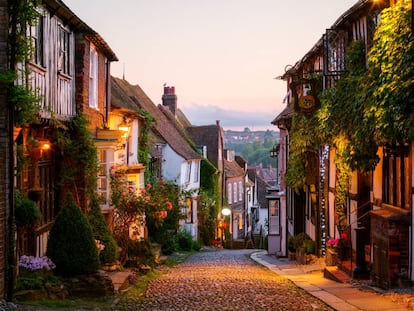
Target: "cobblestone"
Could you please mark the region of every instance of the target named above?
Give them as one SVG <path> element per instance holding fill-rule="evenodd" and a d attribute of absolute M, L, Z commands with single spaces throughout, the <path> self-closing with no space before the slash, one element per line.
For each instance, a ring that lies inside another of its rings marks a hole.
<path fill-rule="evenodd" d="M 248 256 L 253 250 L 218 250 L 209 252 L 201 252 L 192 256 L 185 262 L 175 267 L 168 273 L 160 278 L 150 282 L 144 298 L 138 299 L 123 299 L 116 305 L 116 310 L 234 310 L 333 310 L 324 303 L 298 287 L 288 280 L 253 262 Z"/>

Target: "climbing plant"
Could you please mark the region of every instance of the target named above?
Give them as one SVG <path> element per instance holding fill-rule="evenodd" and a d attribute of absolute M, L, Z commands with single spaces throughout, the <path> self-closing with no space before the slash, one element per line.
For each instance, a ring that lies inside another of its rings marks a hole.
<path fill-rule="evenodd" d="M 336 154 L 335 163 L 337 172 L 336 181 L 336 196 L 335 203 L 338 229 L 346 223 L 346 198 L 349 187 L 349 174 L 354 170 L 373 171 L 380 160 L 377 154 L 378 147 L 387 144 L 393 145 L 405 143 L 414 137 L 414 98 L 413 94 L 414 58 L 414 43 L 411 32 L 411 9 L 408 3 L 400 3 L 382 11 L 381 20 L 375 33 L 372 47 L 367 54 L 365 50 L 365 43 L 358 41 L 351 42 L 346 51 L 346 60 L 347 72 L 342 75 L 334 88 L 326 89 L 319 95 L 321 106 L 314 116 L 308 118 L 298 113 L 294 114 L 290 138 L 290 157 L 287 169 L 286 184 L 295 189 L 300 189 L 305 182 L 306 164 L 304 153 L 320 144 L 325 144 L 335 149 Z"/>

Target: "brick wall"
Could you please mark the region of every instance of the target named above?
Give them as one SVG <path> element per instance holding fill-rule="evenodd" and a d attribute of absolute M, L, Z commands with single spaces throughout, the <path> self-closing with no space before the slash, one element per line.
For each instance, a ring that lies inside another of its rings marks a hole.
<path fill-rule="evenodd" d="M 76 53 L 75 57 L 76 67 L 76 102 L 78 109 L 88 115 L 91 121 L 90 128 L 93 133 L 95 133 L 96 128 L 102 128 L 104 120 L 103 119 L 105 115 L 106 91 L 106 70 L 105 57 L 98 52 L 98 101 L 99 111 L 89 107 L 89 75 L 90 43 L 84 38 L 83 34 L 76 34 Z"/>
<path fill-rule="evenodd" d="M 8 137 L 8 113 L 6 95 L 6 85 L 0 85 L 0 298 L 4 299 L 6 295 L 5 274 L 7 250 L 6 244 L 7 238 L 7 218 L 10 202 L 8 197 L 9 193 L 9 175 L 10 173 L 8 169 L 9 165 L 9 153 L 10 143 Z M 7 20 L 7 0 L 0 0 L 0 72 L 3 72 L 7 70 L 7 31 L 8 27 Z"/>

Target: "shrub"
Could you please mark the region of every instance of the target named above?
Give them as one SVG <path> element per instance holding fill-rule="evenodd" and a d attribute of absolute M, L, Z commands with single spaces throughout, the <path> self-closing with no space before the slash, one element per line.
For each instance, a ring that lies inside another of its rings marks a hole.
<path fill-rule="evenodd" d="M 151 249 L 151 246 L 148 240 L 130 240 L 128 246 L 128 256 L 130 260 L 131 258 L 130 265 L 132 260 L 134 262 L 138 265 L 142 264 L 147 265 L 153 267 L 155 264 L 155 257 Z"/>
<path fill-rule="evenodd" d="M 37 207 L 35 202 L 25 197 L 20 191 L 16 190 L 15 195 L 15 210 L 14 208 L 16 226 L 20 228 L 22 227 L 35 225 L 39 222 L 41 215 L 39 210 Z"/>
<path fill-rule="evenodd" d="M 190 233 L 189 233 L 185 231 L 179 231 L 176 236 L 176 238 L 179 250 L 188 251 L 192 250 L 193 246 L 193 239 Z"/>
<path fill-rule="evenodd" d="M 118 246 L 113 236 L 110 231 L 102 213 L 99 204 L 98 200 L 95 198 L 91 200 L 90 211 L 88 215 L 88 219 L 91 225 L 93 233 L 95 240 L 98 240 L 104 245 L 104 249 L 100 252 L 99 257 L 101 264 L 111 263 L 117 260 L 119 256 Z"/>
<path fill-rule="evenodd" d="M 55 273 L 64 276 L 73 276 L 83 274 L 91 274 L 97 271 L 99 267 L 99 260 L 96 246 L 91 227 L 87 219 L 80 209 L 75 203 L 72 195 L 69 192 L 63 201 L 61 210 L 50 232 L 46 254 L 56 265 Z"/>
<path fill-rule="evenodd" d="M 172 254 L 173 252 L 177 250 L 178 246 L 177 247 L 177 242 L 174 235 L 166 233 L 165 235 L 164 233 L 164 238 L 162 239 L 161 248 L 163 254 L 168 255 Z"/>

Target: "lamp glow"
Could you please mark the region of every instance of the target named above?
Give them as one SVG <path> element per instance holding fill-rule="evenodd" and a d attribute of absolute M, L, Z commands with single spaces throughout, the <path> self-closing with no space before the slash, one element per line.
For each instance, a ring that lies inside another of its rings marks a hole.
<path fill-rule="evenodd" d="M 231 214 L 231 210 L 228 208 L 223 208 L 221 212 L 224 216 L 229 216 Z"/>

